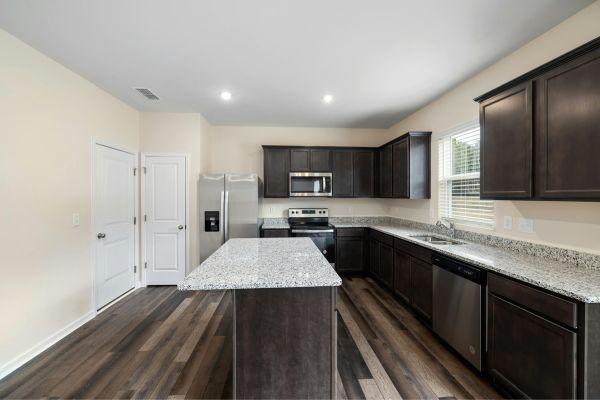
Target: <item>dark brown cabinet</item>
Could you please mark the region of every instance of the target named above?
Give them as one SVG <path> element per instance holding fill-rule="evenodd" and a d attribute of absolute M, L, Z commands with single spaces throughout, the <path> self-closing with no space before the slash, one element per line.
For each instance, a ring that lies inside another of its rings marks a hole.
<path fill-rule="evenodd" d="M 393 251 L 393 247 L 380 243 L 379 252 L 380 278 L 385 285 L 389 288 L 393 287 L 394 258 Z"/>
<path fill-rule="evenodd" d="M 287 229 L 261 229 L 261 237 L 267 238 L 288 237 L 289 237 L 289 230 Z"/>
<path fill-rule="evenodd" d="M 285 148 L 267 147 L 263 147 L 264 151 L 264 197 L 289 197 L 289 186 L 290 154 L 289 149 Z"/>
<path fill-rule="evenodd" d="M 586 200 L 600 201 L 600 158 L 597 153 L 600 146 L 600 74 L 600 38 L 597 38 L 475 99 L 480 103 L 480 115 L 481 143 L 480 148 L 481 172 L 480 193 L 482 198 L 495 199 Z"/>
<path fill-rule="evenodd" d="M 389 183 L 385 189 L 388 193 L 391 190 L 391 197 L 397 198 L 418 199 L 430 198 L 430 148 L 431 132 L 409 132 L 386 145 L 384 149 L 391 147 L 391 170 L 389 173 L 381 172 L 382 179 L 391 179 L 391 188 Z M 390 164 L 386 160 L 386 165 Z M 383 183 L 381 187 L 384 191 Z"/>
<path fill-rule="evenodd" d="M 565 328 L 491 293 L 488 297 L 488 368 L 490 373 L 503 384 L 521 396 L 534 398 L 559 399 L 576 398 L 576 334 Z"/>
<path fill-rule="evenodd" d="M 481 179 L 480 192 L 481 198 L 492 199 L 500 199 L 529 198 L 533 196 L 532 172 L 533 150 L 533 86 L 530 81 L 508 90 L 480 103 L 480 173 Z"/>
<path fill-rule="evenodd" d="M 408 198 L 409 194 L 409 157 L 408 136 L 393 144 L 393 170 L 392 174 L 393 178 L 393 197 L 400 198 Z"/>
<path fill-rule="evenodd" d="M 353 159 L 353 197 L 373 197 L 375 194 L 375 150 L 355 150 L 352 155 Z"/>
<path fill-rule="evenodd" d="M 392 197 L 392 166 L 393 168 L 392 159 L 392 145 L 388 145 L 383 147 L 380 151 L 380 168 L 379 166 L 380 175 L 379 184 L 380 182 L 379 193 L 379 197 L 387 198 Z"/>
<path fill-rule="evenodd" d="M 331 151 L 327 149 L 310 149 L 310 165 L 311 171 L 316 172 L 331 172 L 331 166 L 330 161 Z"/>
<path fill-rule="evenodd" d="M 433 304 L 433 276 L 432 265 L 414 257 L 411 257 L 411 303 L 415 310 L 428 320 L 431 321 Z"/>
<path fill-rule="evenodd" d="M 539 76 L 535 81 L 537 105 L 536 133 L 537 151 L 537 187 L 539 197 L 545 199 L 569 199 L 600 200 L 600 48 Z"/>
<path fill-rule="evenodd" d="M 295 172 L 307 172 L 311 171 L 310 164 L 310 149 L 290 149 L 290 171 Z"/>
<path fill-rule="evenodd" d="M 338 228 L 336 231 L 336 255 L 335 266 L 336 270 L 346 272 L 358 272 L 364 270 L 365 252 L 365 247 L 364 230 L 361 228 Z"/>
<path fill-rule="evenodd" d="M 411 281 L 411 257 L 409 254 L 396 250 L 394 252 L 394 280 L 393 289 L 395 294 L 402 298 L 405 302 L 410 303 Z"/>
<path fill-rule="evenodd" d="M 353 197 L 353 179 L 352 156 L 352 150 L 335 150 L 331 152 L 332 163 L 332 195 L 335 197 Z"/>
<path fill-rule="evenodd" d="M 377 278 L 381 278 L 380 269 L 380 244 L 375 238 L 369 238 L 369 271 Z"/>

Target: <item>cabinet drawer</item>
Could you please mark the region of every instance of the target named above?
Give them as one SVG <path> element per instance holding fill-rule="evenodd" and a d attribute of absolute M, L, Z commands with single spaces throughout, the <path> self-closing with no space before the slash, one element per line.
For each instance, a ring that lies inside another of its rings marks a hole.
<path fill-rule="evenodd" d="M 262 237 L 267 238 L 285 237 L 289 237 L 289 230 L 287 229 L 263 229 L 261 230 L 262 234 Z"/>
<path fill-rule="evenodd" d="M 393 240 L 394 240 L 393 236 L 388 235 L 386 234 L 372 229 L 371 232 L 370 237 L 380 242 L 389 246 L 393 246 Z"/>
<path fill-rule="evenodd" d="M 364 228 L 337 228 L 336 231 L 336 235 L 339 237 L 362 237 L 364 234 Z"/>
<path fill-rule="evenodd" d="M 573 328 L 577 328 L 577 303 L 564 299 L 534 288 L 494 274 L 488 274 L 488 285 L 489 291 L 506 298 L 544 316 Z"/>
<path fill-rule="evenodd" d="M 422 260 L 428 263 L 431 263 L 431 251 L 427 249 L 422 247 L 403 240 L 396 238 L 394 240 L 394 245 L 395 249 L 397 249 L 409 254 L 414 257 Z"/>

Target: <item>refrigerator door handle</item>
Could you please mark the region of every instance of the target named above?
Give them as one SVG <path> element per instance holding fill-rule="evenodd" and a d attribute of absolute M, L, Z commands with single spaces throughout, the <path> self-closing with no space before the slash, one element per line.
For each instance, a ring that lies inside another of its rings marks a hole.
<path fill-rule="evenodd" d="M 224 211 L 225 215 L 224 228 L 224 238 L 225 242 L 228 241 L 229 237 L 229 191 L 225 191 L 224 198 Z"/>
<path fill-rule="evenodd" d="M 220 211 L 219 224 L 220 224 L 219 228 L 220 232 L 224 232 L 225 221 L 224 208 L 224 191 L 221 191 L 220 196 Z"/>

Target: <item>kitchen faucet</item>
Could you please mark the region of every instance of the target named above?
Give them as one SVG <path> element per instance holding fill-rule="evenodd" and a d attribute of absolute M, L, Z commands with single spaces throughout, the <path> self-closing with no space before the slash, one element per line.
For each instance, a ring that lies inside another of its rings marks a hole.
<path fill-rule="evenodd" d="M 450 231 L 450 235 L 453 239 L 455 236 L 455 231 L 456 231 L 454 223 L 449 220 L 450 219 L 444 218 L 442 218 L 436 222 L 436 226 L 440 227 L 444 227 Z"/>

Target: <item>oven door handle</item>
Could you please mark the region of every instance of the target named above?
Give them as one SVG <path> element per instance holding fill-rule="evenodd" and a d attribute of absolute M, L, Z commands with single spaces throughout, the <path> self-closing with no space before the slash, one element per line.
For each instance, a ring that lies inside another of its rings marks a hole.
<path fill-rule="evenodd" d="M 291 232 L 292 233 L 333 233 L 334 231 L 333 229 L 321 230 L 296 230 L 292 229 Z"/>

